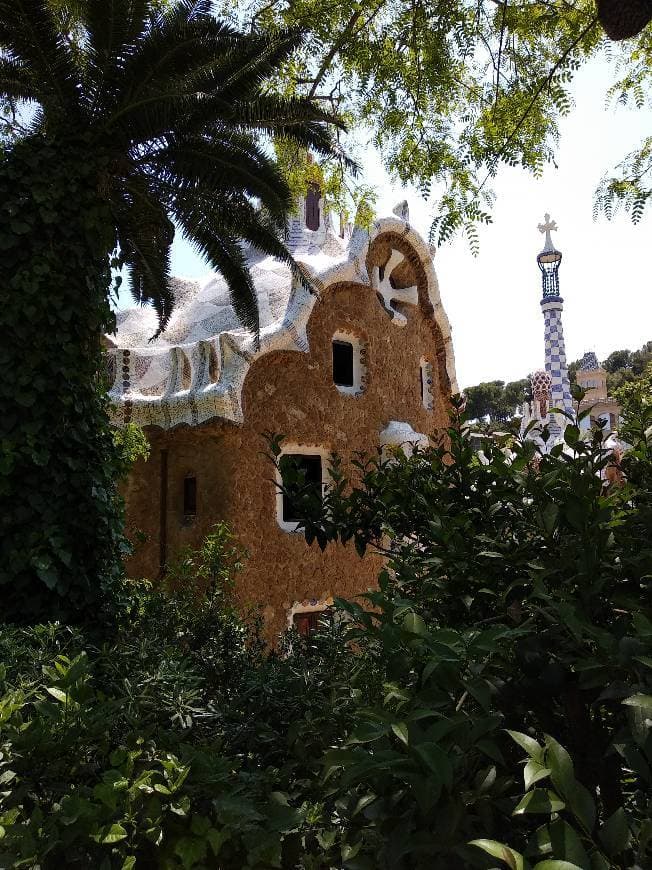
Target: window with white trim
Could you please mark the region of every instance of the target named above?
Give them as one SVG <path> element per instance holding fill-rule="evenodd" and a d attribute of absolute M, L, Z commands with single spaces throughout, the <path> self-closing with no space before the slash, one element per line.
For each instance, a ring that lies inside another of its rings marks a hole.
<path fill-rule="evenodd" d="M 366 378 L 366 348 L 359 338 L 352 333 L 339 331 L 334 334 L 332 341 L 332 375 L 334 384 L 340 392 L 350 395 L 356 395 L 364 391 Z"/>
<path fill-rule="evenodd" d="M 314 498 L 322 499 L 326 480 L 328 451 L 319 447 L 302 447 L 298 446 L 284 449 L 279 459 L 277 469 L 277 492 L 276 501 L 277 521 L 284 531 L 293 532 L 297 531 L 306 508 Z"/>

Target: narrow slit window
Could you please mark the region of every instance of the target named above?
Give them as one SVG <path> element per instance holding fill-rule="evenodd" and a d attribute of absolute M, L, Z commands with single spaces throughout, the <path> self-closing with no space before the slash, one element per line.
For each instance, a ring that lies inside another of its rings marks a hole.
<path fill-rule="evenodd" d="M 332 344 L 333 376 L 333 383 L 338 386 L 353 387 L 354 383 L 354 352 L 353 343 L 335 340 Z"/>
<path fill-rule="evenodd" d="M 319 230 L 320 224 L 320 191 L 318 185 L 311 185 L 308 189 L 305 201 L 305 217 L 306 227 L 313 231 Z"/>
<path fill-rule="evenodd" d="M 282 522 L 287 523 L 299 523 L 306 511 L 302 508 L 313 498 L 321 499 L 323 494 L 322 459 L 321 455 L 295 454 L 286 454 L 280 458 L 280 471 L 283 485 L 282 502 Z"/>
<path fill-rule="evenodd" d="M 433 371 L 432 364 L 426 359 L 422 357 L 419 367 L 419 371 L 420 383 L 419 381 L 421 405 L 428 411 L 432 411 L 434 402 L 432 389 L 433 379 Z"/>
<path fill-rule="evenodd" d="M 197 480 L 195 476 L 189 476 L 184 479 L 183 490 L 183 510 L 184 516 L 195 516 L 197 512 Z"/>

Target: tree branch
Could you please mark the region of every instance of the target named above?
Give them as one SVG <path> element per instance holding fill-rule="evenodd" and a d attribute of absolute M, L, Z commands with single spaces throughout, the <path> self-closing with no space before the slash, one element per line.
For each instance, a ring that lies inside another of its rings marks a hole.
<path fill-rule="evenodd" d="M 530 102 L 521 116 L 515 127 L 504 143 L 500 150 L 495 156 L 491 164 L 491 168 L 478 188 L 478 192 L 482 189 L 490 177 L 498 161 L 519 132 L 525 120 L 526 120 L 544 89 L 549 86 L 556 72 L 570 54 L 597 23 L 598 17 L 596 14 L 573 42 L 568 47 L 563 53 L 551 69 L 547 77 L 544 79 L 536 90 Z"/>

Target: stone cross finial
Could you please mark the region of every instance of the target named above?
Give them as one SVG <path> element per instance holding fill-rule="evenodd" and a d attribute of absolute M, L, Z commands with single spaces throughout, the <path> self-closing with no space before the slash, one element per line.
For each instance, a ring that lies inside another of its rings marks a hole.
<path fill-rule="evenodd" d="M 558 229 L 556 221 L 552 220 L 549 213 L 544 214 L 544 223 L 538 225 L 539 232 L 546 234 L 544 251 L 553 250 L 555 249 L 550 236 L 551 231 L 557 231 Z"/>

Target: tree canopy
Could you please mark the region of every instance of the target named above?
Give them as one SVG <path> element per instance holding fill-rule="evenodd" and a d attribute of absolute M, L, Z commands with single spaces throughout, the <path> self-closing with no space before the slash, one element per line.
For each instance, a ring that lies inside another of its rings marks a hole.
<path fill-rule="evenodd" d="M 176 225 L 210 265 L 224 275 L 241 319 L 255 330 L 258 325 L 257 299 L 239 242 L 243 241 L 295 266 L 281 239 L 287 215 L 293 205 L 290 189 L 265 145 L 265 137 L 280 136 L 327 158 L 335 153 L 330 126 L 336 118 L 308 96 L 269 94 L 264 83 L 277 74 L 304 39 L 298 28 L 244 35 L 212 14 L 210 0 L 185 0 L 161 5 L 150 0 L 116 0 L 111 4 L 90 0 L 70 6 L 46 0 L 0 1 L 0 92 L 12 107 L 27 103 L 34 109 L 29 120 L 13 119 L 17 134 L 61 140 L 86 138 L 89 156 L 105 155 L 108 166 L 99 173 L 98 190 L 111 209 L 120 259 L 126 264 L 133 294 L 138 302 L 153 302 L 163 326 L 173 305 L 168 279 L 170 249 Z"/>
<path fill-rule="evenodd" d="M 308 31 L 307 41 L 284 69 L 278 84 L 281 92 L 308 95 L 340 111 L 351 122 L 352 134 L 341 139 L 347 147 L 369 140 L 376 146 L 388 171 L 402 183 L 413 183 L 425 194 L 439 194 L 432 227 L 432 240 L 444 241 L 462 229 L 475 247 L 477 223 L 491 220 L 491 181 L 500 165 L 520 165 L 538 175 L 554 158 L 559 119 L 572 110 L 570 87 L 574 73 L 586 60 L 601 55 L 618 58 L 618 79 L 609 95 L 614 102 L 643 104 L 650 89 L 650 31 L 639 32 L 646 15 L 633 16 L 630 6 L 646 6 L 638 2 L 614 3 L 604 0 L 599 4 L 602 20 L 612 37 L 636 29 L 638 35 L 619 48 L 607 41 L 593 0 L 518 2 L 503 0 L 359 0 L 348 4 L 317 0 L 219 0 L 220 11 L 254 30 L 298 25 Z M 649 196 L 650 144 L 648 139 L 601 184 L 595 207 L 609 215 L 621 201 L 637 220 Z M 332 197 L 341 205 L 348 181 L 337 160 L 326 170 Z"/>

